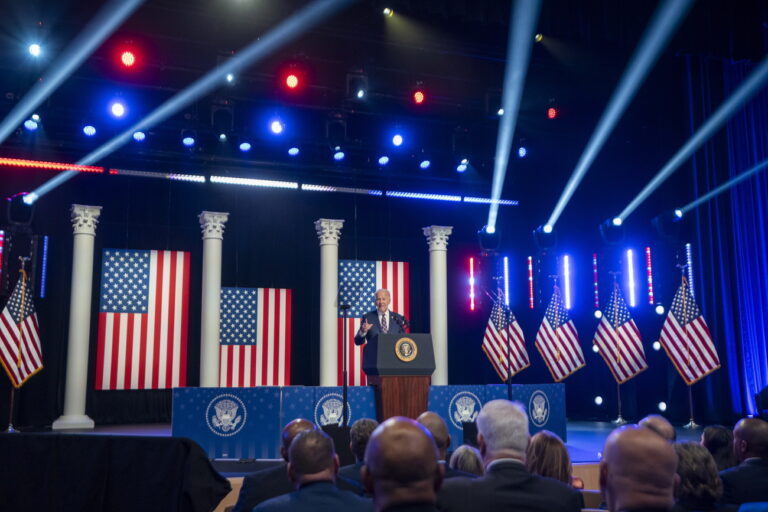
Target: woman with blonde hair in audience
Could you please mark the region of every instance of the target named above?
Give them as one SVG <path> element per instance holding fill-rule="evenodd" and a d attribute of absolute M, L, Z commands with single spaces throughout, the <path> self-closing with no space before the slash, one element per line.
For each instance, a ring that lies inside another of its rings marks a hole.
<path fill-rule="evenodd" d="M 456 449 L 451 456 L 449 462 L 449 467 L 456 470 L 481 476 L 484 474 L 484 469 L 479 450 L 469 445 L 463 444 Z"/>
<path fill-rule="evenodd" d="M 531 438 L 526 453 L 526 467 L 531 473 L 555 479 L 579 489 L 583 489 L 584 483 L 580 478 L 572 476 L 572 467 L 569 454 L 562 440 L 555 433 L 543 429 Z"/>
<path fill-rule="evenodd" d="M 679 476 L 679 483 L 676 488 L 675 493 L 676 502 L 671 512 L 715 511 L 722 512 L 738 510 L 735 506 L 723 505 L 718 505 L 722 495 L 723 488 L 714 459 L 708 450 L 703 446 L 694 442 L 684 442 L 673 444 L 678 457 L 677 475 Z"/>

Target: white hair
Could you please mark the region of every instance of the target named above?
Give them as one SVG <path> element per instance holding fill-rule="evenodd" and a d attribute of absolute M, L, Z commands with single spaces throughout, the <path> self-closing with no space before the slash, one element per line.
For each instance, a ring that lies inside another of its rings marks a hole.
<path fill-rule="evenodd" d="M 478 431 L 483 436 L 488 452 L 507 451 L 512 450 L 525 455 L 529 440 L 528 418 L 523 407 L 520 403 L 501 399 L 497 399 L 486 403 L 481 410 L 476 420 Z"/>
<path fill-rule="evenodd" d="M 385 288 L 381 288 L 376 291 L 374 295 L 376 295 L 381 292 L 386 292 L 389 297 L 391 298 L 391 292 L 387 289 Z"/>

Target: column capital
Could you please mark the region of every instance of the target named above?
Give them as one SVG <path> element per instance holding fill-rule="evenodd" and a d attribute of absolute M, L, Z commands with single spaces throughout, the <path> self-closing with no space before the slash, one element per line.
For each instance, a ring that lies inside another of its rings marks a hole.
<path fill-rule="evenodd" d="M 448 238 L 452 233 L 453 226 L 439 226 L 433 225 L 422 228 L 424 236 L 426 237 L 429 248 L 430 251 L 437 250 L 447 250 Z"/>
<path fill-rule="evenodd" d="M 98 221 L 102 207 L 100 206 L 94 206 L 74 204 L 71 207 L 71 218 L 74 234 L 85 234 L 95 236 Z"/>
<path fill-rule="evenodd" d="M 227 212 L 220 212 L 202 211 L 198 217 L 202 233 L 202 239 L 223 239 L 224 225 L 227 222 L 229 213 Z"/>
<path fill-rule="evenodd" d="M 322 218 L 315 221 L 314 223 L 317 235 L 320 241 L 320 245 L 338 245 L 344 220 L 338 219 L 328 219 Z"/>

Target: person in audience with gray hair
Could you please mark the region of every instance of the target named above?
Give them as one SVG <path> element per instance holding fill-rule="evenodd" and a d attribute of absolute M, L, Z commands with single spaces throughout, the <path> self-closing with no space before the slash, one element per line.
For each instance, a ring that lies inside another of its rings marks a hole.
<path fill-rule="evenodd" d="M 517 512 L 579 512 L 581 499 L 578 491 L 565 484 L 552 479 L 531 474 L 526 468 L 525 460 L 529 439 L 528 418 L 521 404 L 504 400 L 493 400 L 484 405 L 476 420 L 478 430 L 477 441 L 485 468 L 485 475 L 478 478 L 455 478 L 446 480 L 438 496 L 438 508 L 447 512 L 494 512 L 502 510 L 513 510 Z"/>

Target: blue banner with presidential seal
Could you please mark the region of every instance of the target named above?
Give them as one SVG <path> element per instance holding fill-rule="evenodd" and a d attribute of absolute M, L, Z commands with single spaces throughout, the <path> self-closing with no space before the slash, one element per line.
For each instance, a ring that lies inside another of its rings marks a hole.
<path fill-rule="evenodd" d="M 450 385 L 448 386 L 430 386 L 428 398 L 428 409 L 440 415 L 446 422 L 451 439 L 450 451 L 454 450 L 463 443 L 463 422 L 473 423 L 486 400 L 486 386 L 480 385 L 474 385 L 456 386 Z"/>

